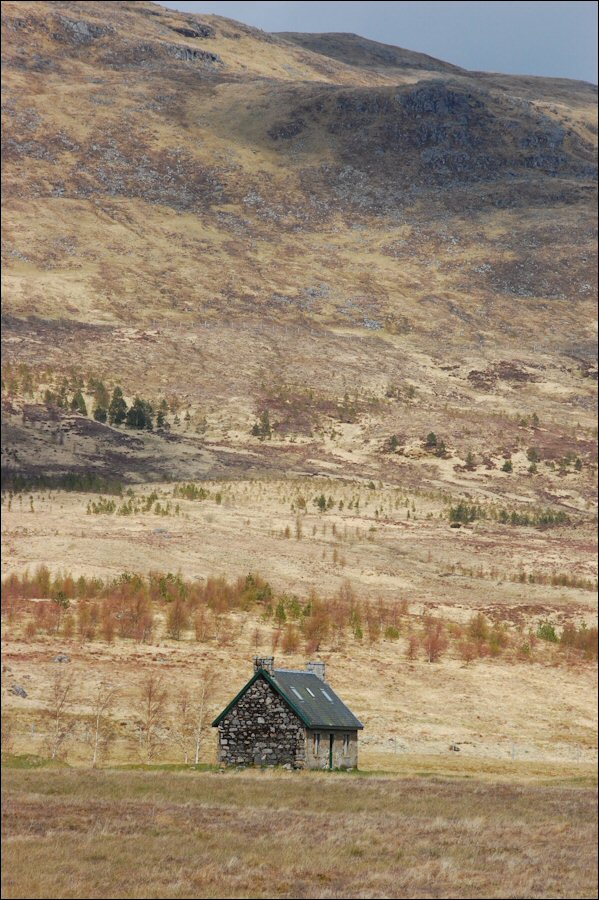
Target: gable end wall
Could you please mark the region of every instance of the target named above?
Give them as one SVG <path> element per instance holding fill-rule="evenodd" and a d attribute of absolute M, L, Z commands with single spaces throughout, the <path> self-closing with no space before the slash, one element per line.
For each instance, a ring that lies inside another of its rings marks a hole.
<path fill-rule="evenodd" d="M 304 725 L 292 710 L 264 678 L 259 677 L 219 724 L 218 763 L 229 765 L 290 765 L 302 769 L 305 765 L 306 742 Z"/>

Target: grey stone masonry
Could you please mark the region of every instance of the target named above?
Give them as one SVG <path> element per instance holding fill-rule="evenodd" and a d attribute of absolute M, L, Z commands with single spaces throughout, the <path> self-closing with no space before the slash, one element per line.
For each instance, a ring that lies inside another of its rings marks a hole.
<path fill-rule="evenodd" d="M 293 711 L 263 677 L 259 677 L 228 713 L 219 724 L 218 759 L 219 763 L 230 765 L 290 765 L 296 768 L 304 768 L 306 763 L 306 744 L 304 724 Z"/>

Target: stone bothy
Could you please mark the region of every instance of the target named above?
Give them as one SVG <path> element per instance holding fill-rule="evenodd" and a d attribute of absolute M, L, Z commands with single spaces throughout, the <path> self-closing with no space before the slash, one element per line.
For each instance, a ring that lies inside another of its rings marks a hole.
<path fill-rule="evenodd" d="M 218 728 L 218 762 L 224 765 L 285 765 L 295 768 L 356 768 L 358 763 L 358 731 L 364 727 L 327 683 L 324 662 L 309 662 L 305 671 L 274 669 L 274 657 L 255 657 L 253 676 L 211 725 Z"/>

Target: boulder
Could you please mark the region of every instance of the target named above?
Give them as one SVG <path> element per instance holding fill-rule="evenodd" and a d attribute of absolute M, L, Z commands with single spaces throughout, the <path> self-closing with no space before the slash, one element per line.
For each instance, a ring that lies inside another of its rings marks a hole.
<path fill-rule="evenodd" d="M 9 690 L 11 694 L 24 698 L 28 697 L 26 690 L 20 685 L 15 683 L 11 685 Z"/>

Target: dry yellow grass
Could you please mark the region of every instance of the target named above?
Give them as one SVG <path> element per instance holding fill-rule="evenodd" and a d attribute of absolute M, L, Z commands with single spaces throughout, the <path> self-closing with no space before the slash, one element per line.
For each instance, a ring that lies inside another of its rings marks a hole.
<path fill-rule="evenodd" d="M 437 759 L 442 767 L 459 755 L 467 766 L 533 762 L 540 765 L 591 764 L 597 759 L 596 664 L 570 659 L 554 645 L 539 641 L 528 663 L 513 652 L 464 664 L 456 641 L 437 664 L 405 657 L 410 630 L 420 631 L 425 611 L 463 627 L 477 610 L 508 625 L 515 647 L 543 621 L 552 621 L 559 631 L 564 622 L 596 623 L 596 596 L 592 591 L 511 581 L 517 571 L 562 571 L 595 576 L 589 550 L 595 540 L 590 530 L 563 528 L 540 531 L 482 522 L 456 532 L 448 526 L 444 501 L 433 493 L 401 491 L 391 485 L 376 486 L 322 479 L 203 483 L 211 497 L 202 501 L 180 500 L 180 515 L 157 516 L 153 512 L 128 516 L 86 514 L 86 506 L 93 496 L 59 492 L 33 495 L 33 513 L 27 496 L 4 501 L 3 542 L 5 573 L 33 570 L 40 563 L 78 575 L 118 576 L 121 572 L 177 571 L 191 579 L 223 574 L 230 579 L 256 570 L 271 581 L 275 592 L 295 592 L 304 599 L 312 589 L 329 598 L 348 582 L 361 602 L 409 603 L 397 640 L 357 640 L 349 629 L 341 639 L 330 635 L 318 651 L 327 660 L 331 681 L 366 726 L 361 745 L 369 767 L 400 770 L 414 754 Z M 277 627 L 257 610 L 233 611 L 203 644 L 195 641 L 192 627 L 176 642 L 165 635 L 163 610 L 158 610 L 157 626 L 148 644 L 137 644 L 130 640 L 81 642 L 77 634 L 25 636 L 31 611 L 16 623 L 5 622 L 3 633 L 5 677 L 29 691 L 27 699 L 7 696 L 7 711 L 15 715 L 15 750 L 44 755 L 42 718 L 57 665 L 51 661 L 58 652 L 68 652 L 76 673 L 78 718 L 89 716 L 91 699 L 101 681 L 114 680 L 122 688 L 114 719 L 126 723 L 117 733 L 109 759 L 117 763 L 136 760 L 133 706 L 141 677 L 151 671 L 167 673 L 172 703 L 183 688 L 198 691 L 204 671 L 213 666 L 221 673 L 209 702 L 215 715 L 248 678 L 253 654 L 272 652 Z M 345 504 L 323 515 L 315 511 L 310 499 L 322 491 Z M 302 643 L 296 651 L 283 654 L 280 644 L 274 653 L 288 667 L 304 667 L 306 653 Z M 290 505 L 303 493 L 312 505 L 301 520 L 301 540 L 295 537 L 296 516 Z M 88 751 L 75 741 L 68 751 L 71 763 L 86 764 Z M 161 506 L 175 502 L 172 484 L 156 486 Z M 214 736 L 208 730 L 202 760 L 213 761 Z M 173 745 L 164 747 L 163 760 L 174 762 L 182 759 Z M 460 755 L 447 750 L 454 743 L 461 745 Z M 136 488 L 137 496 L 147 496 L 150 488 Z M 360 497 L 359 512 L 348 505 Z"/>
<path fill-rule="evenodd" d="M 195 502 L 174 496 L 174 485 L 157 483 L 132 489 L 140 502 L 155 492 L 161 509 L 170 504 L 170 516 L 155 515 L 155 503 L 149 512 L 128 515 L 87 513 L 88 506 L 99 498 L 90 494 L 51 492 L 3 496 L 3 575 L 46 564 L 53 573 L 62 568 L 77 575 L 117 575 L 124 571 L 177 571 L 191 579 L 223 574 L 229 578 L 257 571 L 269 578 L 277 590 L 307 594 L 311 588 L 332 596 L 346 579 L 364 599 L 408 600 L 418 610 L 425 605 L 464 620 L 477 608 L 497 609 L 504 617 L 534 621 L 534 617 L 570 616 L 595 621 L 596 597 L 592 591 L 515 581 L 520 572 L 564 573 L 596 580 L 596 533 L 591 513 L 573 504 L 566 508 L 577 524 L 546 529 L 500 525 L 492 521 L 478 521 L 458 530 L 450 528 L 448 514 L 452 496 L 442 490 L 421 490 L 408 484 L 345 479 L 288 477 L 247 480 L 202 481 L 209 498 Z M 520 484 L 518 490 L 498 499 L 489 488 L 480 487 L 479 500 L 491 507 L 494 501 L 526 510 L 537 508 Z M 313 500 L 323 493 L 335 506 L 322 515 Z M 298 497 L 306 500 L 306 511 L 298 511 Z"/>
<path fill-rule="evenodd" d="M 4 770 L 4 897 L 90 898 L 193 897 L 334 897 L 498 897 L 596 897 L 596 862 L 595 791 L 584 788 L 520 786 L 342 775 L 258 773 L 81 772 Z"/>

